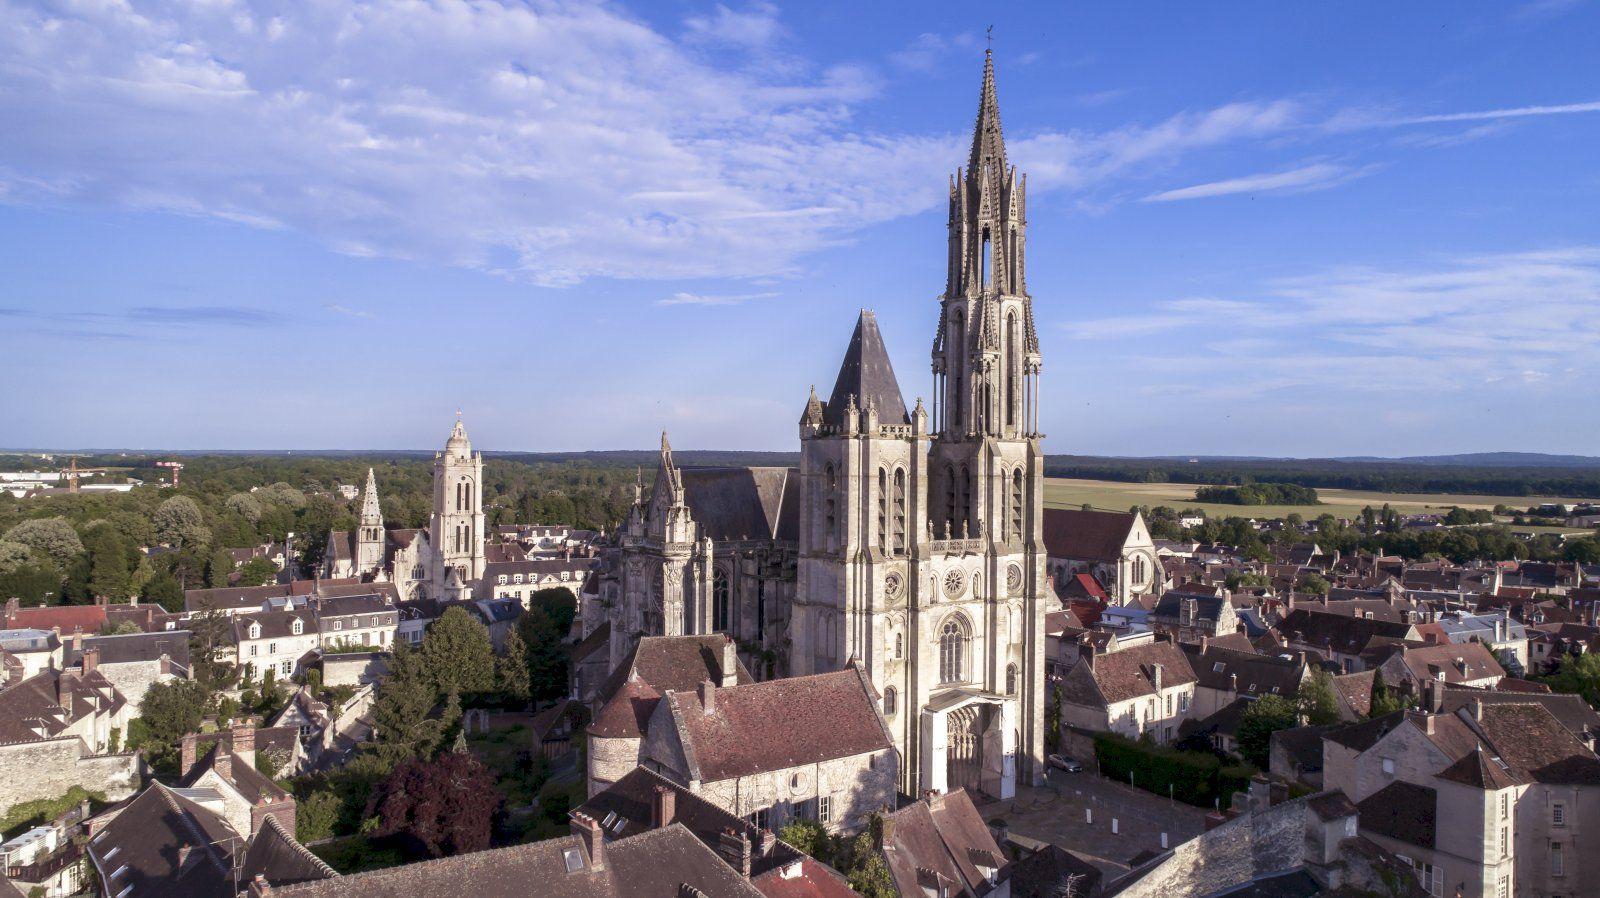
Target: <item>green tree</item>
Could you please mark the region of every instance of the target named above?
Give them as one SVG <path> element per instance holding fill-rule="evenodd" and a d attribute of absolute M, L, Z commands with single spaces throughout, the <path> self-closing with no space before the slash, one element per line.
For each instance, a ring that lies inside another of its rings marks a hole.
<path fill-rule="evenodd" d="M 495 687 L 495 668 L 493 647 L 488 630 L 477 618 L 460 606 L 452 606 L 428 627 L 419 655 L 424 675 L 436 695 L 446 693 L 452 688 L 469 697 L 490 693 Z"/>
<path fill-rule="evenodd" d="M 147 580 L 140 591 L 141 600 L 158 604 L 168 612 L 177 613 L 184 611 L 184 596 L 182 587 L 178 581 L 170 572 L 162 571 L 156 573 Z"/>
<path fill-rule="evenodd" d="M 1275 731 L 1297 726 L 1296 707 L 1286 698 L 1276 695 L 1265 695 L 1249 703 L 1243 714 L 1237 729 L 1237 738 L 1240 754 L 1248 761 L 1263 769 L 1269 767 L 1270 749 L 1270 734 Z"/>
<path fill-rule="evenodd" d="M 206 571 L 206 580 L 208 587 L 219 588 L 228 586 L 231 575 L 235 569 L 235 564 L 231 553 L 222 548 L 218 548 L 209 556 Z"/>
<path fill-rule="evenodd" d="M 406 759 L 430 754 L 437 744 L 442 731 L 438 720 L 428 718 L 439 696 L 424 669 L 420 655 L 403 642 L 398 642 L 390 662 L 388 676 L 378 688 L 372 707 L 373 723 L 373 741 L 368 744 L 369 750 L 389 767 Z"/>
<path fill-rule="evenodd" d="M 26 546 L 37 553 L 37 557 L 48 559 L 58 568 L 65 569 L 72 560 L 84 552 L 84 546 L 78 535 L 64 517 L 52 517 L 25 520 L 10 528 L 3 537 L 4 541 Z"/>
<path fill-rule="evenodd" d="M 1313 573 L 1305 576 L 1301 579 L 1298 588 L 1303 592 L 1314 595 L 1327 595 L 1331 587 L 1329 582 L 1321 576 Z"/>
<path fill-rule="evenodd" d="M 1372 685 L 1370 707 L 1368 717 L 1373 718 L 1381 717 L 1402 709 L 1405 704 L 1387 686 L 1380 671 L 1375 671 Z"/>
<path fill-rule="evenodd" d="M 1331 675 L 1322 667 L 1313 665 L 1309 677 L 1301 683 L 1298 694 L 1298 710 L 1300 715 L 1310 725 L 1330 725 L 1339 721 L 1339 706 Z"/>
<path fill-rule="evenodd" d="M 265 557 L 253 557 L 238 569 L 236 581 L 237 585 L 242 587 L 268 585 L 276 581 L 278 571 L 275 565 Z"/>
<path fill-rule="evenodd" d="M 263 512 L 262 504 L 252 494 L 240 492 L 229 496 L 223 505 L 226 509 L 239 515 L 252 524 L 259 523 Z"/>
<path fill-rule="evenodd" d="M 175 772 L 177 765 L 177 751 L 184 735 L 198 731 L 206 713 L 211 707 L 210 693 L 202 684 L 194 680 L 178 679 L 167 683 L 156 683 L 150 686 L 140 704 L 139 727 L 130 729 L 130 742 L 136 738 L 140 741 L 132 747 L 143 750 L 155 768 L 166 773 Z"/>
<path fill-rule="evenodd" d="M 1557 670 L 1544 680 L 1553 691 L 1579 695 L 1595 708 L 1600 708 L 1600 654 L 1587 652 L 1580 655 L 1568 655 L 1563 658 Z"/>
<path fill-rule="evenodd" d="M 780 828 L 777 834 L 779 838 L 805 854 L 826 862 L 833 855 L 833 840 L 823 825 L 813 820 L 797 817 Z"/>
<path fill-rule="evenodd" d="M 530 667 L 527 645 L 522 636 L 520 627 L 513 627 L 506 637 L 503 655 L 496 659 L 496 680 L 497 689 L 507 702 L 518 707 L 525 706 L 530 697 Z"/>
<path fill-rule="evenodd" d="M 24 543 L 0 539 L 0 575 L 8 574 L 25 567 L 35 565 L 38 561 L 39 557 L 30 546 Z"/>
<path fill-rule="evenodd" d="M 179 495 L 168 498 L 157 508 L 152 518 L 157 538 L 165 544 L 178 548 L 207 545 L 211 540 L 211 534 L 204 521 L 204 516 L 194 500 L 186 496 Z"/>

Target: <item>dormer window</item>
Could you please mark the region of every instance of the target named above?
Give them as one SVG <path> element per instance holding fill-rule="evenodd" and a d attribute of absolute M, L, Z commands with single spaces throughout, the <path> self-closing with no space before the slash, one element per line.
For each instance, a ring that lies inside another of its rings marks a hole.
<path fill-rule="evenodd" d="M 253 639 L 259 639 L 261 636 L 261 627 L 259 622 L 253 622 L 249 625 L 248 632 L 248 638 Z"/>
<path fill-rule="evenodd" d="M 304 626 L 303 621 L 296 617 L 292 622 L 290 627 L 292 635 L 299 635 L 303 634 Z"/>

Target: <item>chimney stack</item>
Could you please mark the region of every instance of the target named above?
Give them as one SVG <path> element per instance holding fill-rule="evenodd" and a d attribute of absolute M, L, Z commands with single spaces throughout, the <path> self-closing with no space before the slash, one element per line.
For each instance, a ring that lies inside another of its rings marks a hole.
<path fill-rule="evenodd" d="M 699 697 L 705 714 L 709 716 L 715 713 L 715 702 L 716 684 L 712 681 L 708 679 L 701 682 L 699 689 Z"/>
<path fill-rule="evenodd" d="M 1430 680 L 1425 685 L 1425 692 L 1426 710 L 1432 714 L 1442 713 L 1444 698 L 1444 684 L 1437 680 Z"/>
<path fill-rule="evenodd" d="M 725 635 L 720 660 L 720 687 L 725 688 L 730 688 L 737 685 L 737 672 L 738 668 L 737 645 L 731 637 Z"/>
<path fill-rule="evenodd" d="M 676 793 L 672 788 L 662 785 L 657 785 L 653 791 L 652 814 L 652 828 L 662 828 L 671 824 L 675 817 L 675 803 Z"/>
<path fill-rule="evenodd" d="M 233 754 L 220 738 L 213 743 L 212 768 L 223 780 L 232 782 L 233 778 L 232 764 Z"/>
<path fill-rule="evenodd" d="M 721 854 L 725 861 L 742 875 L 748 878 L 751 874 L 752 864 L 751 842 L 743 831 L 737 831 L 732 828 L 725 828 L 721 834 L 719 848 Z"/>
<path fill-rule="evenodd" d="M 239 756 L 241 760 L 253 767 L 256 759 L 255 740 L 255 728 L 253 722 L 249 720 L 233 723 L 231 730 L 231 742 L 233 754 Z"/>
<path fill-rule="evenodd" d="M 1155 691 L 1158 697 L 1162 689 L 1163 671 L 1163 664 L 1154 662 L 1151 666 L 1152 669 L 1151 678 Z"/>
<path fill-rule="evenodd" d="M 196 740 L 196 734 L 190 733 L 181 738 L 180 776 L 185 778 L 197 763 Z"/>
<path fill-rule="evenodd" d="M 573 812 L 571 820 L 571 829 L 573 834 L 581 840 L 588 855 L 590 869 L 597 871 L 605 869 L 605 854 L 603 833 L 599 823 L 588 815 L 581 812 Z"/>
<path fill-rule="evenodd" d="M 770 857 L 777 843 L 777 838 L 774 832 L 770 829 L 761 829 L 759 836 L 759 849 L 761 857 Z"/>
<path fill-rule="evenodd" d="M 81 659 L 82 673 L 86 676 L 96 670 L 100 651 L 98 647 L 83 650 L 81 654 Z"/>

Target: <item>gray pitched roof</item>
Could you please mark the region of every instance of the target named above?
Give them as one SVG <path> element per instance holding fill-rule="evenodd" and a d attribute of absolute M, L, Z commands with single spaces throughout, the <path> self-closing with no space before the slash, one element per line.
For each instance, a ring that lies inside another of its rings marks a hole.
<path fill-rule="evenodd" d="M 862 310 L 825 410 L 824 420 L 830 425 L 841 426 L 844 422 L 844 413 L 850 397 L 855 397 L 856 406 L 863 409 L 869 400 L 876 404 L 879 422 L 887 424 L 906 424 L 911 423 L 873 311 Z"/>
<path fill-rule="evenodd" d="M 702 535 L 717 540 L 757 539 L 774 540 L 798 540 L 798 473 L 793 469 L 776 467 L 682 468 L 681 477 L 685 492 L 685 501 Z"/>

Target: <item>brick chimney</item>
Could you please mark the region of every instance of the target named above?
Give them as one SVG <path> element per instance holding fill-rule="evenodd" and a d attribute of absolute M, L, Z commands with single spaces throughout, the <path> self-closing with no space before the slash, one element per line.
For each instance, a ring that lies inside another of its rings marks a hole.
<path fill-rule="evenodd" d="M 192 733 L 183 736 L 181 742 L 180 777 L 187 777 L 197 762 L 197 753 L 196 749 L 197 735 Z"/>
<path fill-rule="evenodd" d="M 730 688 L 737 685 L 737 672 L 738 668 L 737 645 L 731 637 L 725 637 L 721 652 L 720 665 L 720 687 L 725 688 Z"/>
<path fill-rule="evenodd" d="M 1155 691 L 1158 697 L 1162 689 L 1163 673 L 1163 669 L 1164 665 L 1160 663 L 1153 663 L 1151 666 L 1151 680 Z"/>
<path fill-rule="evenodd" d="M 232 724 L 231 735 L 232 752 L 244 762 L 253 767 L 256 759 L 255 738 L 256 733 L 253 721 L 246 720 Z"/>
<path fill-rule="evenodd" d="M 572 833 L 581 840 L 588 855 L 590 869 L 598 871 L 606 868 L 603 832 L 599 823 L 590 816 L 581 812 L 573 812 L 571 820 Z"/>
<path fill-rule="evenodd" d="M 1442 713 L 1444 698 L 1444 684 L 1437 680 L 1429 680 L 1424 687 L 1426 710 L 1432 714 Z"/>
<path fill-rule="evenodd" d="M 719 841 L 719 852 L 725 861 L 743 876 L 749 877 L 752 869 L 752 859 L 751 844 L 746 834 L 742 831 L 737 831 L 732 828 L 727 828 L 722 831 Z"/>
<path fill-rule="evenodd" d="M 652 829 L 662 828 L 671 824 L 675 818 L 675 806 L 676 792 L 672 788 L 662 785 L 658 785 L 653 789 L 652 804 Z"/>
<path fill-rule="evenodd" d="M 705 715 L 711 715 L 715 713 L 715 702 L 716 684 L 712 681 L 708 679 L 701 682 L 699 689 L 699 697 L 704 709 Z"/>
<path fill-rule="evenodd" d="M 232 782 L 233 777 L 232 765 L 233 759 L 233 754 L 219 737 L 214 744 L 212 767 L 223 780 Z"/>
<path fill-rule="evenodd" d="M 81 660 L 82 672 L 85 676 L 95 671 L 97 668 L 100 651 L 97 647 L 83 650 L 81 654 Z"/>

